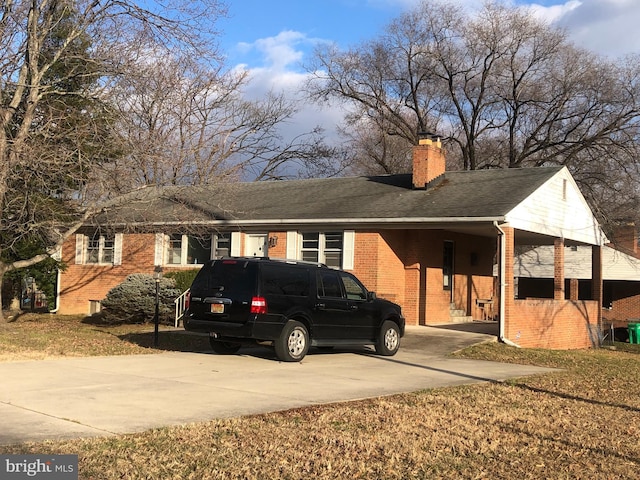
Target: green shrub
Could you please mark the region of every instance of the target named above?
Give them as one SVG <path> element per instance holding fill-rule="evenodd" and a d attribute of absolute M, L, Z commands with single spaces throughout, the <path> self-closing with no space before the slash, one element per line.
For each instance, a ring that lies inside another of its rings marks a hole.
<path fill-rule="evenodd" d="M 154 321 L 155 312 L 156 286 L 154 276 L 147 274 L 131 274 L 123 282 L 109 291 L 101 304 L 101 313 L 105 322 L 112 323 L 144 323 Z M 159 283 L 159 321 L 164 324 L 173 324 L 175 313 L 175 300 L 181 293 L 175 286 L 175 281 L 170 278 L 162 277 Z"/>
<path fill-rule="evenodd" d="M 181 293 L 185 291 L 190 288 L 193 281 L 200 269 L 194 269 L 190 270 L 185 270 L 166 272 L 165 277 L 171 278 L 175 280 L 175 286 Z"/>

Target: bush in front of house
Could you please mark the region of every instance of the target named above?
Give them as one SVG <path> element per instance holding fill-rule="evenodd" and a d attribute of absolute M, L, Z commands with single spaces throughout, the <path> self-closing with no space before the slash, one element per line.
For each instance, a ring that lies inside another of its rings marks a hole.
<path fill-rule="evenodd" d="M 155 310 L 156 288 L 155 280 L 151 274 L 131 274 L 123 282 L 110 290 L 101 304 L 101 316 L 106 323 L 144 323 L 154 321 Z M 176 288 L 174 279 L 162 277 L 159 284 L 159 322 L 165 324 L 173 324 L 175 313 L 175 299 L 182 293 Z"/>
<path fill-rule="evenodd" d="M 190 270 L 171 271 L 166 273 L 164 277 L 175 279 L 175 286 L 181 293 L 184 292 L 190 288 L 196 275 L 197 275 L 200 269 L 194 269 Z"/>

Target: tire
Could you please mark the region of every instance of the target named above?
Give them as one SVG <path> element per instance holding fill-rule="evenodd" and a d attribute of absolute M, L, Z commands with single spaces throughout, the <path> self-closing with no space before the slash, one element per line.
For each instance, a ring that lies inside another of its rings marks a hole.
<path fill-rule="evenodd" d="M 293 320 L 289 320 L 284 327 L 279 338 L 274 342 L 275 352 L 277 356 L 281 361 L 288 362 L 299 362 L 305 357 L 309 349 L 310 344 L 308 331 L 304 324 Z"/>
<path fill-rule="evenodd" d="M 239 343 L 229 342 L 213 339 L 215 338 L 210 338 L 210 344 L 212 349 L 216 354 L 225 355 L 229 355 L 237 353 L 241 346 Z"/>
<path fill-rule="evenodd" d="M 400 346 L 400 331 L 398 326 L 395 322 L 388 320 L 383 322 L 375 348 L 377 353 L 384 356 L 392 356 L 396 354 Z"/>

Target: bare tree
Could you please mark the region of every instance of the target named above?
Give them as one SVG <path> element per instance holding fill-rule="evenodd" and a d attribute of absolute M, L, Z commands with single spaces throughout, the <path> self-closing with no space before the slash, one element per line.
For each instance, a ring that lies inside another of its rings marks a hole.
<path fill-rule="evenodd" d="M 377 175 L 383 175 L 406 172 L 411 170 L 411 144 L 405 139 L 399 136 L 387 134 L 388 130 L 375 123 L 384 120 L 384 118 L 370 118 L 365 117 L 358 119 L 354 118 L 348 127 L 342 127 L 338 130 L 345 139 L 345 144 L 349 145 L 347 151 L 350 155 L 346 161 L 350 171 L 356 174 Z"/>
<path fill-rule="evenodd" d="M 329 171 L 336 151 L 325 145 L 319 129 L 289 138 L 283 137 L 282 128 L 298 111 L 297 102 L 280 94 L 269 93 L 261 100 L 247 100 L 243 90 L 248 80 L 247 71 L 225 71 L 221 65 L 216 69 L 204 67 L 192 58 L 170 51 L 156 51 L 152 57 L 137 60 L 136 74 L 121 79 L 109 92 L 118 110 L 120 143 L 126 154 L 105 165 L 105 178 L 110 180 L 110 191 L 116 194 L 143 185 L 194 185 L 242 179 L 276 179 L 288 177 L 322 163 Z"/>
<path fill-rule="evenodd" d="M 599 57 L 570 43 L 563 32 L 534 18 L 529 11 L 498 2 L 489 3 L 473 14 L 446 2 L 426 0 L 413 10 L 392 21 L 381 36 L 345 52 L 327 45 L 316 52 L 316 61 L 309 70 L 316 75 L 309 89 L 315 100 L 343 100 L 349 107 L 345 125 L 368 125 L 370 138 L 398 137 L 408 144 L 416 143 L 418 130 L 441 133 L 464 169 L 567 165 L 594 204 L 597 199 L 614 197 L 603 193 L 609 185 L 613 190 L 627 185 L 626 195 L 637 199 L 638 193 L 623 176 L 636 174 L 638 127 L 638 63 L 632 60 L 614 61 Z M 383 149 L 383 155 L 398 158 L 379 159 L 380 149 L 374 155 L 362 150 L 360 158 L 369 155 L 372 165 L 403 165 L 404 149 Z"/>
<path fill-rule="evenodd" d="M 7 271 L 32 265 L 51 255 L 92 212 L 91 206 L 83 202 L 89 173 L 94 165 L 113 155 L 108 141 L 109 109 L 105 102 L 113 80 L 127 74 L 134 60 L 147 56 L 154 46 L 169 47 L 202 58 L 215 58 L 213 21 L 224 11 L 217 0 L 174 1 L 169 6 L 148 2 L 145 9 L 135 2 L 109 0 L 98 2 L 79 0 L 7 0 L 0 5 L 0 201 L 2 220 L 0 230 L 0 282 Z M 20 242 L 32 243 L 34 254 L 27 258 L 22 257 L 18 248 Z"/>

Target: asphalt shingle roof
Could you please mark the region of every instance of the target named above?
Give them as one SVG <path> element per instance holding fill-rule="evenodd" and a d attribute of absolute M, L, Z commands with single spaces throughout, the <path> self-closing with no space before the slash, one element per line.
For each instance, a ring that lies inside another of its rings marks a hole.
<path fill-rule="evenodd" d="M 425 190 L 412 189 L 410 174 L 259 182 L 187 187 L 146 188 L 127 196 L 106 211 L 110 219 L 123 223 L 228 220 L 242 221 L 295 219 L 300 220 L 326 219 L 435 218 L 473 218 L 502 217 L 560 171 L 561 167 L 485 170 L 454 172 L 448 172 Z"/>

